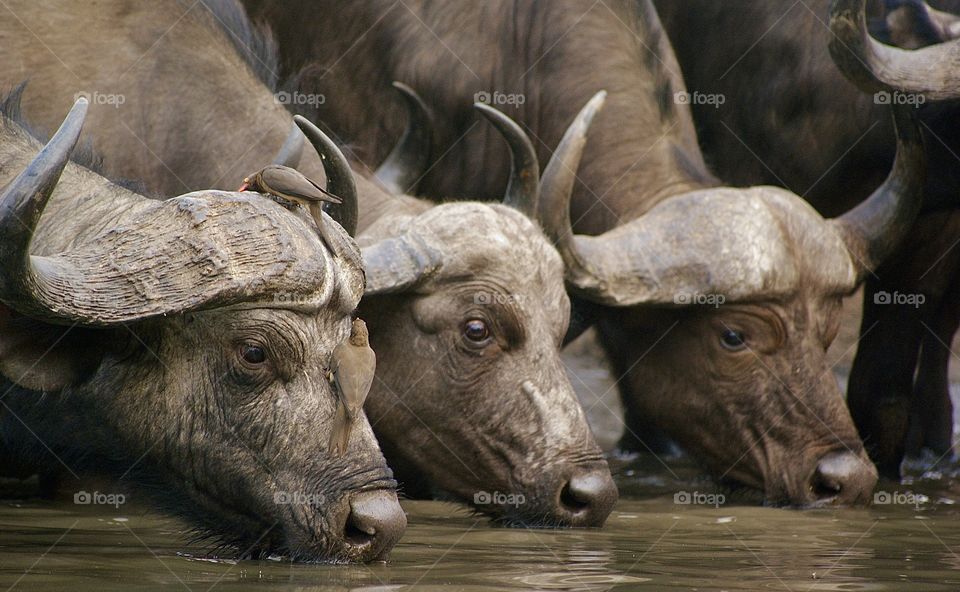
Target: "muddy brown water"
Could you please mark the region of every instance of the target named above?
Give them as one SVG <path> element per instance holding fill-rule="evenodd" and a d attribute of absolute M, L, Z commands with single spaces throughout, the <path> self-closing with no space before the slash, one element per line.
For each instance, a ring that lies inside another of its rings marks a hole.
<path fill-rule="evenodd" d="M 688 460 L 647 457 L 611 460 L 621 491 L 621 501 L 603 529 L 533 530 L 496 528 L 458 505 L 431 501 L 403 501 L 410 527 L 387 563 L 359 566 L 292 564 L 281 561 L 234 561 L 209 559 L 205 548 L 186 543 L 184 524 L 131 502 L 120 506 L 75 504 L 68 498 L 52 502 L 23 496 L 29 484 L 0 488 L 0 592 L 7 590 L 273 590 L 296 591 L 347 590 L 565 590 L 596 591 L 643 590 L 876 590 L 959 591 L 960 580 L 960 477 L 947 471 L 914 475 L 900 483 L 880 483 L 878 491 L 888 502 L 861 509 L 790 510 L 761 507 L 734 494 L 717 490 Z M 565 361 L 601 444 L 611 448 L 622 430 L 614 382 L 589 337 L 565 352 Z M 856 333 L 855 307 L 833 351 L 839 379 L 844 379 Z"/>

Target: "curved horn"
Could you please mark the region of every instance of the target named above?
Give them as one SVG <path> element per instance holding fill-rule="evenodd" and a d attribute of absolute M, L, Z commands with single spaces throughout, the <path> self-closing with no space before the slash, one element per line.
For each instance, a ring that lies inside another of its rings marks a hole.
<path fill-rule="evenodd" d="M 830 27 L 833 34 L 829 46 L 834 62 L 847 78 L 866 92 L 893 91 L 921 94 L 931 100 L 946 100 L 960 97 L 960 39 L 915 50 L 904 50 L 880 43 L 871 37 L 867 29 L 865 9 L 865 0 L 832 0 L 830 16 Z"/>
<path fill-rule="evenodd" d="M 65 216 L 74 216 L 76 223 L 45 230 L 44 246 L 56 255 L 30 255 L 31 243 L 47 202 L 55 190 L 83 124 L 87 101 L 79 99 L 53 138 L 0 193 L 0 301 L 21 314 L 51 323 L 106 327 L 166 315 L 243 303 L 272 306 L 278 291 L 298 295 L 296 306 L 311 310 L 329 301 L 341 276 L 355 282 L 361 277 L 358 269 L 348 277 L 335 275 L 331 257 L 315 257 L 319 240 L 316 231 L 273 202 L 251 194 L 216 191 L 197 192 L 163 200 L 152 200 L 116 187 L 89 203 L 64 203 L 67 197 L 57 197 L 60 206 L 49 224 L 63 223 Z M 95 222 L 92 228 L 85 221 L 99 221 L 107 210 L 116 214 L 116 223 L 104 228 Z M 105 187 L 108 182 L 84 176 L 87 191 Z M 77 187 L 77 172 L 73 170 L 67 189 Z M 19 147 L 32 151 L 33 143 L 24 141 Z M 56 245 L 73 244 L 69 249 L 56 249 Z"/>
<path fill-rule="evenodd" d="M 897 153 L 893 168 L 886 180 L 869 198 L 842 216 L 830 221 L 841 229 L 841 235 L 858 269 L 858 279 L 876 268 L 904 238 L 914 223 L 921 207 L 926 173 L 926 159 L 921 134 L 917 122 L 915 108 L 908 106 L 894 106 L 893 111 L 894 122 L 897 138 Z"/>
<path fill-rule="evenodd" d="M 290 132 L 271 163 L 292 168 L 296 168 L 299 163 L 302 154 L 303 146 L 303 134 L 295 123 Z"/>
<path fill-rule="evenodd" d="M 475 103 L 474 107 L 495 126 L 507 142 L 512 156 L 510 177 L 503 203 L 520 211 L 532 219 L 537 215 L 539 196 L 539 165 L 535 150 L 529 138 L 519 125 L 500 111 L 482 103 Z"/>
<path fill-rule="evenodd" d="M 366 278 L 365 296 L 398 292 L 407 289 L 432 275 L 442 267 L 442 254 L 414 237 L 408 235 L 398 238 L 388 238 L 361 249 Z"/>
<path fill-rule="evenodd" d="M 643 303 L 680 304 L 691 303 L 691 295 L 722 295 L 728 301 L 791 293 L 800 279 L 815 277 L 829 289 L 849 290 L 867 269 L 875 267 L 903 237 L 915 219 L 922 195 L 924 159 L 920 135 L 911 108 L 897 109 L 898 157 L 889 178 L 868 200 L 840 219 L 825 221 L 807 204 L 791 193 L 766 186 L 746 189 L 713 188 L 684 193 L 662 202 L 642 216 L 598 236 L 576 235 L 571 228 L 568 207 L 578 158 L 583 149 L 587 126 L 602 102 L 599 94 L 578 114 L 544 174 L 541 225 L 556 240 L 567 267 L 567 281 L 572 292 L 592 302 L 610 306 L 630 306 Z M 750 241 L 730 237 L 728 228 L 738 228 Z M 802 240 L 807 247 L 803 258 L 792 245 Z M 806 261 L 813 261 L 815 271 L 804 277 Z M 862 270 L 855 269 L 850 262 L 860 259 Z"/>
<path fill-rule="evenodd" d="M 355 236 L 358 222 L 358 199 L 356 186 L 351 167 L 339 148 L 331 139 L 312 123 L 300 115 L 294 115 L 294 121 L 316 150 L 321 158 L 327 179 L 326 190 L 341 199 L 342 203 L 338 205 L 329 205 L 328 214 L 347 231 L 350 236 Z"/>
<path fill-rule="evenodd" d="M 570 202 L 577 177 L 577 172 L 586 142 L 588 131 L 594 117 L 603 106 L 607 95 L 606 91 L 600 91 L 592 97 L 577 115 L 566 131 L 545 170 L 541 184 L 541 201 L 538 219 L 547 234 L 555 243 L 564 261 L 568 280 L 577 285 L 593 280 L 598 276 L 596 270 L 592 269 L 587 259 L 578 252 L 570 217 Z"/>
<path fill-rule="evenodd" d="M 392 84 L 400 93 L 406 105 L 408 120 L 401 139 L 375 173 L 374 178 L 390 192 L 396 194 L 404 194 L 412 192 L 424 174 L 429 163 L 432 140 L 432 117 L 429 109 L 418 94 L 409 86 L 396 81 Z"/>
<path fill-rule="evenodd" d="M 28 166 L 4 188 L 0 197 L 0 234 L 3 238 L 0 248 L 0 297 L 23 306 L 13 306 L 21 312 L 34 312 L 45 316 L 50 308 L 39 302 L 40 297 L 39 291 L 46 284 L 55 282 L 55 278 L 49 276 L 48 271 L 35 265 L 30 255 L 30 247 L 35 230 L 46 205 L 56 186 L 81 132 L 89 102 L 84 98 L 80 98 L 76 102 L 55 134 Z"/>

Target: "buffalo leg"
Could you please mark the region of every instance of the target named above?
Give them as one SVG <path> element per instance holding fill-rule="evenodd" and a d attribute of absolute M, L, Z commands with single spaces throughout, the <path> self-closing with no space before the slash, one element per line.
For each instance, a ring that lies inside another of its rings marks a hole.
<path fill-rule="evenodd" d="M 954 335 L 960 325 L 960 281 L 955 277 L 949 292 L 940 304 L 936 315 L 928 326 L 924 335 L 914 390 L 914 399 L 910 430 L 906 450 L 908 456 L 919 457 L 922 449 L 927 447 L 938 456 L 948 455 L 952 447 L 953 425 L 953 407 L 949 392 L 949 365 L 952 354 L 950 346 Z"/>
<path fill-rule="evenodd" d="M 851 369 L 848 391 L 848 404 L 852 417 L 872 459 L 877 465 L 881 475 L 894 479 L 899 479 L 900 465 L 905 455 L 905 444 L 909 422 L 914 371 L 919 353 L 923 327 L 916 307 L 885 302 L 885 295 L 893 293 L 874 277 L 870 277 L 864 288 L 864 302 L 858 351 Z"/>

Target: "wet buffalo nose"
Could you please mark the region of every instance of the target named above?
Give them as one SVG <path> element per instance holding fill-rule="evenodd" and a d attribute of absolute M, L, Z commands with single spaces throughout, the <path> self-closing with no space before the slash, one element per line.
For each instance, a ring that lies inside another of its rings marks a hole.
<path fill-rule="evenodd" d="M 593 470 L 576 473 L 561 487 L 559 494 L 559 506 L 565 522 L 572 526 L 602 526 L 618 499 L 618 491 L 608 470 Z"/>
<path fill-rule="evenodd" d="M 373 561 L 383 559 L 391 548 L 398 542 L 406 527 L 406 517 L 399 503 L 395 492 L 384 490 L 357 493 L 350 498 L 350 512 L 346 521 L 344 539 L 351 555 L 362 561 Z"/>
<path fill-rule="evenodd" d="M 868 502 L 877 480 L 877 470 L 871 462 L 851 452 L 834 452 L 826 455 L 819 460 L 811 481 L 811 487 L 816 503 L 858 504 Z"/>

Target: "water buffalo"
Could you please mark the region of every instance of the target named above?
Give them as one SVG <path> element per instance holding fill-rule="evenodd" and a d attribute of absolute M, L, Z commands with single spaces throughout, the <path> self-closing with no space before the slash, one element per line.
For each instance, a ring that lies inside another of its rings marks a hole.
<path fill-rule="evenodd" d="M 830 23 L 833 34 L 829 49 L 840 70 L 863 90 L 876 93 L 873 97 L 923 97 L 927 100 L 953 101 L 937 111 L 941 120 L 926 128 L 938 143 L 939 154 L 945 148 L 952 158 L 937 172 L 937 187 L 960 176 L 956 153 L 943 137 L 948 138 L 953 146 L 960 146 L 960 139 L 956 139 L 956 125 L 942 125 L 943 120 L 955 121 L 960 93 L 960 39 L 960 16 L 932 9 L 921 1 L 887 0 L 888 8 L 894 9 L 887 18 L 893 30 L 906 26 L 912 35 L 892 35 L 912 49 L 906 50 L 879 43 L 867 31 L 864 0 L 836 0 L 831 4 Z M 908 269 L 921 274 L 913 285 L 923 286 L 924 277 L 946 259 L 947 265 L 935 271 L 954 270 L 938 274 L 933 293 L 936 303 L 931 322 L 921 340 L 923 355 L 919 363 L 912 400 L 909 404 L 909 424 L 901 418 L 887 434 L 880 432 L 881 451 L 895 462 L 904 449 L 917 457 L 923 447 L 932 449 L 938 461 L 952 454 L 953 432 L 953 408 L 949 393 L 948 365 L 952 355 L 950 344 L 960 324 L 960 310 L 956 298 L 960 288 L 960 257 L 950 255 L 957 242 L 947 244 L 960 226 L 957 193 L 960 188 L 955 184 L 946 205 L 950 209 L 922 220 L 917 229 L 920 236 L 938 236 L 925 245 Z M 864 374 L 870 375 L 871 363 L 866 361 L 868 370 L 855 375 L 862 390 L 850 402 L 870 431 L 877 432 L 876 420 L 888 418 L 875 413 L 878 389 L 863 397 Z M 931 209 L 945 206 L 933 196 L 926 205 Z M 960 2 L 945 2 L 952 10 L 960 10 Z"/>
<path fill-rule="evenodd" d="M 473 127 L 467 110 L 476 97 L 503 106 L 537 141 L 541 158 L 558 141 L 576 106 L 602 87 L 610 92 L 607 108 L 594 121 L 573 197 L 571 230 L 562 203 L 543 200 L 544 216 L 566 262 L 570 293 L 598 305 L 601 335 L 617 373 L 627 413 L 626 447 L 642 448 L 650 426 L 660 426 L 718 475 L 764 491 L 768 501 L 804 504 L 865 501 L 877 479 L 823 356 L 834 336 L 841 299 L 867 277 L 905 233 L 915 214 L 923 159 L 912 124 L 902 115 L 901 159 L 890 178 L 864 205 L 835 220 L 824 220 L 796 195 L 775 188 L 723 189 L 706 168 L 699 149 L 679 68 L 652 4 L 647 1 L 537 3 L 523 0 L 499 0 L 466 7 L 462 3 L 429 1 L 356 3 L 246 0 L 249 11 L 278 31 L 282 66 L 290 73 L 301 72 L 301 92 L 323 92 L 329 99 L 316 112 L 365 159 L 376 163 L 386 153 L 381 138 L 398 133 L 398 104 L 385 103 L 383 92 L 394 78 L 405 80 L 434 106 L 438 123 L 433 150 L 444 158 L 419 184 L 425 194 L 436 197 L 465 194 L 493 197 L 506 176 L 507 162 L 485 130 Z"/>
<path fill-rule="evenodd" d="M 381 186 L 406 188 L 424 163 L 423 123 L 416 124 L 372 180 L 355 176 L 360 203 L 359 221 L 368 285 L 362 308 L 378 358 L 377 377 L 367 403 L 375 432 L 410 493 L 445 492 L 507 523 L 598 526 L 604 522 L 618 494 L 559 359 L 559 340 L 568 322 L 569 304 L 563 290 L 563 267 L 557 254 L 532 217 L 537 190 L 535 157 L 522 131 L 499 114 L 487 112 L 516 153 L 518 180 L 508 188 L 508 205 L 434 203 L 384 191 Z M 268 162 L 288 131 L 289 114 L 232 46 L 223 28 L 230 18 L 212 18 L 204 11 L 229 9 L 231 3 L 204 3 L 188 14 L 172 0 L 128 11 L 74 60 L 77 30 L 95 28 L 100 18 L 86 6 L 66 8 L 54 15 L 33 15 L 27 1 L 15 7 L 30 30 L 15 23 L 0 23 L 13 54 L 0 69 L 0 80 L 16 81 L 30 75 L 25 97 L 27 112 L 42 122 L 48 121 L 49 106 L 73 94 L 76 85 L 124 99 L 123 105 L 100 105 L 97 125 L 86 132 L 104 156 L 104 165 L 120 175 L 147 179 L 150 187 L 199 183 L 232 187 Z M 427 115 L 411 94 L 403 100 L 420 123 Z M 300 164 L 304 174 L 320 179 L 318 159 Z M 236 162 L 234 179 L 220 178 L 224 165 Z M 153 36 L 144 36 L 142 27 L 158 28 Z M 64 67 L 43 46 L 64 57 Z M 243 111 L 257 114 L 253 119 L 237 118 Z M 340 170 L 340 178 L 355 177 L 350 170 Z M 147 159 L 134 156 L 149 145 Z M 168 130 L 161 124 L 169 119 L 176 124 Z M 556 193 L 559 181 L 544 186 Z"/>
<path fill-rule="evenodd" d="M 905 454 L 916 458 L 927 447 L 940 459 L 950 454 L 952 439 L 952 407 L 948 393 L 947 364 L 951 356 L 948 346 L 959 322 L 955 301 L 960 255 L 952 248 L 960 222 L 956 209 L 960 172 L 955 155 L 960 149 L 956 103 L 936 104 L 922 96 L 899 89 L 864 83 L 868 96 L 847 83 L 828 52 L 828 45 L 853 80 L 870 80 L 863 67 L 874 60 L 850 52 L 859 46 L 872 47 L 876 42 L 862 44 L 861 29 L 849 30 L 850 23 L 866 24 L 862 13 L 852 19 L 845 2 L 835 6 L 845 16 L 828 19 L 829 0 L 798 5 L 788 1 L 715 3 L 707 0 L 670 0 L 658 4 L 690 88 L 704 96 L 725 96 L 723 105 L 693 105 L 693 111 L 707 155 L 723 179 L 735 183 L 775 183 L 794 190 L 827 216 L 842 211 L 867 196 L 893 160 L 893 132 L 887 121 L 887 102 L 918 102 L 930 157 L 930 172 L 924 191 L 924 210 L 905 244 L 866 283 L 861 335 L 848 386 L 848 400 L 854 420 L 881 472 L 896 478 Z M 915 47 L 949 41 L 956 36 L 956 17 L 936 11 L 920 2 L 888 1 L 886 12 L 876 11 L 870 25 L 875 36 Z M 940 59 L 928 62 L 932 70 L 949 68 L 948 62 Z M 940 2 L 942 7 L 960 12 L 960 1 Z M 831 36 L 828 21 L 844 29 Z M 879 55 L 905 55 L 886 47 Z M 932 47 L 927 52 L 942 51 L 948 45 Z"/>
<path fill-rule="evenodd" d="M 407 197 L 391 197 L 393 205 L 374 220 L 360 220 L 364 261 L 381 272 L 370 273 L 361 311 L 371 328 L 371 339 L 378 355 L 397 362 L 381 365 L 366 408 L 387 457 L 408 492 L 427 493 L 437 487 L 508 524 L 596 526 L 603 523 L 617 499 L 617 491 L 558 355 L 570 313 L 561 258 L 534 220 L 541 189 L 539 166 L 533 145 L 517 125 L 498 111 L 481 105 L 482 112 L 504 136 L 514 159 L 503 205 L 466 202 L 437 205 Z M 604 98 L 601 94 L 579 114 L 542 180 L 543 199 L 562 200 L 572 191 L 573 177 L 564 173 L 577 168 L 589 124 Z M 415 170 L 397 174 L 426 147 L 412 142 L 378 169 L 377 178 L 395 188 L 405 186 L 422 174 Z M 416 97 L 408 97 L 414 115 L 404 137 L 411 138 L 427 117 Z"/>
<path fill-rule="evenodd" d="M 362 420 L 345 454 L 331 457 L 326 448 L 336 404 L 326 375 L 333 349 L 349 335 L 351 317 L 364 288 L 359 251 L 344 230 L 325 217 L 325 231 L 345 247 L 334 253 L 324 248 L 315 226 L 263 196 L 219 191 L 198 191 L 159 201 L 133 193 L 68 160 L 80 133 L 88 103 L 81 97 L 43 150 L 13 119 L 2 118 L 0 150 L 0 350 L 0 439 L 19 464 L 58 464 L 70 472 L 91 471 L 134 482 L 147 495 L 189 519 L 197 532 L 233 547 L 243 557 L 282 553 L 296 559 L 368 561 L 383 557 L 403 533 L 406 520 L 395 493 L 395 483 L 368 424 Z"/>

